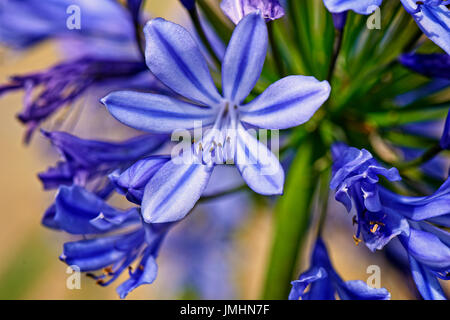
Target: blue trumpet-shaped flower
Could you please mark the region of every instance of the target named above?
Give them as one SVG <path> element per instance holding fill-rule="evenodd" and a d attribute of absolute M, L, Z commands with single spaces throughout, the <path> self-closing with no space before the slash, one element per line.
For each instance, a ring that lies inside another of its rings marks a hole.
<path fill-rule="evenodd" d="M 360 233 L 368 248 L 372 250 L 381 249 L 394 237 L 398 237 L 400 241 L 408 253 L 413 277 L 420 292 L 425 299 L 441 299 L 446 298 L 436 278 L 449 280 L 450 264 L 450 234 L 437 226 L 450 227 L 450 178 L 433 194 L 425 197 L 401 196 L 378 185 L 378 175 L 382 175 L 392 182 L 401 179 L 396 168 L 386 169 L 377 162 L 368 151 L 349 147 L 342 144 L 335 144 L 332 151 L 334 160 L 333 175 L 330 185 L 332 189 L 336 189 L 336 200 L 344 204 L 350 213 L 352 206 L 352 200 L 356 209 L 356 215 L 352 221 L 358 225 L 355 241 L 359 242 Z"/>
<path fill-rule="evenodd" d="M 115 209 L 106 204 L 104 200 L 78 186 L 60 188 L 56 201 L 56 214 L 54 219 L 62 230 L 72 234 L 90 235 L 90 238 L 66 243 L 60 259 L 70 266 L 75 266 L 96 280 L 99 285 L 106 286 L 113 282 L 124 270 L 129 269 L 129 278 L 118 287 L 117 291 L 120 297 L 124 298 L 133 290 L 143 284 L 151 284 L 157 276 L 157 267 L 156 260 L 162 242 L 171 226 L 170 224 L 164 224 L 152 225 L 143 223 L 137 209 L 133 208 L 125 211 Z M 131 264 L 140 259 L 134 271 Z M 98 270 L 102 271 L 97 275 L 93 273 Z"/>
<path fill-rule="evenodd" d="M 341 300 L 386 300 L 390 299 L 390 294 L 386 289 L 382 288 L 378 289 L 369 287 L 366 283 L 360 280 L 346 281 L 344 282 L 334 269 L 329 258 L 327 250 L 323 241 L 320 238 L 316 241 L 312 255 L 310 268 L 299 276 L 299 279 L 291 282 L 292 288 L 288 298 L 291 300 L 297 300 L 301 298 L 303 300 L 335 300 L 337 294 Z"/>
<path fill-rule="evenodd" d="M 284 16 L 285 12 L 283 8 L 278 0 L 222 0 L 220 6 L 222 10 L 228 17 L 233 23 L 238 24 L 243 18 L 249 14 L 259 10 L 262 15 L 266 21 L 276 20 Z"/>
<path fill-rule="evenodd" d="M 428 38 L 442 48 L 446 53 L 450 55 L 450 12 L 446 6 L 450 3 L 448 0 L 426 0 L 422 1 L 410 0 L 400 0 L 408 13 L 412 15 L 418 26 Z"/>
<path fill-rule="evenodd" d="M 180 1 L 184 7 L 188 10 L 191 10 L 195 8 L 195 6 L 196 0 L 180 0 Z"/>
<path fill-rule="evenodd" d="M 400 0 L 408 13 L 412 15 L 417 24 L 427 37 L 443 49 L 448 54 L 450 54 L 450 13 L 446 5 L 450 3 L 448 0 L 426 0 L 422 1 L 410 0 Z M 382 0 L 323 0 L 325 5 L 330 12 L 335 13 L 341 13 L 350 10 L 352 10 L 360 14 L 371 14 L 375 9 L 381 5 Z"/>
<path fill-rule="evenodd" d="M 404 54 L 399 57 L 399 61 L 406 67 L 414 71 L 429 77 L 433 78 L 437 78 L 450 80 L 450 55 L 444 54 L 418 54 L 414 53 L 412 54 Z"/>
<path fill-rule="evenodd" d="M 243 103 L 257 82 L 263 66 L 267 49 L 267 28 L 260 13 L 253 13 L 246 16 L 236 27 L 226 51 L 222 67 L 222 84 L 223 96 L 217 91 L 204 58 L 192 36 L 183 27 L 159 18 L 149 22 L 144 29 L 147 41 L 146 52 L 147 64 L 154 75 L 172 90 L 189 100 L 185 101 L 162 95 L 124 91 L 112 93 L 102 100 L 111 114 L 123 123 L 134 128 L 150 132 L 167 133 L 182 129 L 188 130 L 200 127 L 212 127 L 189 151 L 174 157 L 153 176 L 145 187 L 142 204 L 142 213 L 145 221 L 151 223 L 176 221 L 182 218 L 190 211 L 202 194 L 208 182 L 214 164 L 235 163 L 247 184 L 256 192 L 267 195 L 283 193 L 284 173 L 275 155 L 249 133 L 245 126 L 252 126 L 269 129 L 283 129 L 299 125 L 307 121 L 329 96 L 330 87 L 327 81 L 320 82 L 313 77 L 291 76 L 282 79 L 268 87 L 262 94 L 249 103 Z"/>
<path fill-rule="evenodd" d="M 53 189 L 63 185 L 70 185 L 75 183 L 81 185 L 85 185 L 89 181 L 99 177 L 103 177 L 120 168 L 125 169 L 131 164 L 143 157 L 148 156 L 162 146 L 167 140 L 167 136 L 146 134 L 120 142 L 110 142 L 82 139 L 65 132 L 52 132 L 42 131 L 44 134 L 58 150 L 64 161 L 59 161 L 55 167 L 51 167 L 46 171 L 38 175 L 43 184 L 45 189 Z"/>
<path fill-rule="evenodd" d="M 91 57 L 83 57 L 77 59 L 59 64 L 45 71 L 19 76 L 11 77 L 10 83 L 0 86 L 0 95 L 15 90 L 24 90 L 25 94 L 24 101 L 24 106 L 18 117 L 21 122 L 27 125 L 27 131 L 25 139 L 28 143 L 33 132 L 41 123 L 49 118 L 62 108 L 74 102 L 78 99 L 92 87 L 97 85 L 104 84 L 110 81 L 113 86 L 112 81 L 130 79 L 145 71 L 145 64 L 131 60 L 127 60 Z M 125 85 L 122 81 L 121 85 Z"/>

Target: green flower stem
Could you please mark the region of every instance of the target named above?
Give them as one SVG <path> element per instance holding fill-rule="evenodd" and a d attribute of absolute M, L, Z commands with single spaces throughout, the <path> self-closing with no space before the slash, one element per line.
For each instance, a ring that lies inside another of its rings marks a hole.
<path fill-rule="evenodd" d="M 286 74 L 281 55 L 275 39 L 273 27 L 274 21 L 272 21 L 268 23 L 268 34 L 271 48 L 273 57 L 278 74 L 280 78 L 281 78 L 287 75 Z"/>
<path fill-rule="evenodd" d="M 218 58 L 206 36 L 206 35 L 201 25 L 199 16 L 198 12 L 196 8 L 193 9 L 188 11 L 190 17 L 193 23 L 197 33 L 199 36 L 202 42 L 206 48 L 209 54 L 212 58 L 219 69 L 220 69 L 221 65 L 221 62 L 219 58 Z"/>
<path fill-rule="evenodd" d="M 290 282 L 296 277 L 298 256 L 307 232 L 310 219 L 310 212 L 313 195 L 317 179 L 317 173 L 313 165 L 317 157 L 315 148 L 319 144 L 309 136 L 301 145 L 291 166 L 284 190 L 284 194 L 279 199 L 275 211 L 274 235 L 272 245 L 271 252 L 269 256 L 264 289 L 262 296 L 263 299 L 287 299 L 291 287 Z"/>

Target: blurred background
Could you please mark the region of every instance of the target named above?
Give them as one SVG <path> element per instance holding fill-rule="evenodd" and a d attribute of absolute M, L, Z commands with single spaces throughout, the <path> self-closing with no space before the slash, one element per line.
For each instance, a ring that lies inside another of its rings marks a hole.
<path fill-rule="evenodd" d="M 41 217 L 55 194 L 51 192 L 44 192 L 36 174 L 57 161 L 58 155 L 38 133 L 29 147 L 22 144 L 24 129 L 15 117 L 21 107 L 23 94 L 19 92 L 6 95 L 0 99 L 0 204 L 0 299 L 119 299 L 114 288 L 125 279 L 124 275 L 106 289 L 96 285 L 95 281 L 83 275 L 81 279 L 81 289 L 67 289 L 66 282 L 68 277 L 67 266 L 58 259 L 64 242 L 70 239 L 68 235 L 48 230 L 41 226 Z M 129 299 L 219 298 L 232 299 L 259 299 L 264 281 L 266 260 L 270 249 L 273 214 L 270 206 L 246 205 L 239 206 L 239 202 L 230 205 L 225 202 L 209 210 L 207 206 L 189 217 L 178 229 L 169 234 L 168 241 L 163 245 L 158 262 L 159 274 L 154 284 L 140 287 L 129 295 Z M 371 254 L 364 245 L 356 246 L 352 238 L 351 218 L 342 206 L 330 199 L 330 212 L 324 235 L 334 264 L 344 280 L 366 279 L 371 275 L 366 272 L 369 265 L 378 265 L 381 269 L 381 285 L 390 291 L 393 299 L 415 299 L 413 287 L 402 274 L 388 264 L 382 253 Z M 10 75 L 21 74 L 46 68 L 58 61 L 58 50 L 51 41 L 18 54 L 2 49 L 0 53 L 0 83 L 5 83 Z M 196 250 L 202 250 L 202 240 L 209 241 L 206 233 L 201 232 L 197 234 L 198 247 L 183 248 L 180 244 L 186 240 L 182 237 L 195 231 L 194 226 L 201 225 L 202 215 L 231 215 L 217 220 L 236 219 L 237 223 L 227 221 L 233 225 L 225 247 L 222 240 L 217 246 L 211 245 L 204 260 L 195 257 Z M 146 9 L 152 17 L 160 16 L 186 25 L 187 16 L 177 1 L 147 0 Z M 103 138 L 113 139 L 117 133 L 105 131 L 103 125 L 93 117 L 83 122 L 83 127 L 76 128 L 83 136 L 92 138 L 102 132 Z M 303 259 L 299 263 L 298 274 L 308 267 L 310 241 L 303 252 Z M 99 113 L 103 112 L 102 106 L 94 101 L 85 101 L 86 108 L 92 108 Z M 195 264 L 194 272 L 181 274 Z M 239 211 L 237 218 L 233 210 Z"/>

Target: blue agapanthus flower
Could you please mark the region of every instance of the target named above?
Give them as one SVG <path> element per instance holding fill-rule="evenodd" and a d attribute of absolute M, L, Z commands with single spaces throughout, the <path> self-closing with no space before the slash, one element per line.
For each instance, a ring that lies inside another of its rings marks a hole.
<path fill-rule="evenodd" d="M 106 286 L 110 284 L 120 276 L 127 269 L 130 277 L 116 289 L 121 298 L 125 298 L 129 293 L 140 285 L 153 283 L 157 275 L 157 267 L 156 260 L 162 242 L 172 225 L 168 224 L 160 224 L 154 225 L 143 223 L 138 209 L 134 208 L 125 211 L 116 209 L 106 204 L 103 199 L 88 191 L 78 186 L 61 187 L 56 198 L 56 213 L 54 219 L 55 224 L 58 228 L 71 234 L 87 235 L 89 237 L 80 240 L 65 243 L 60 259 L 70 266 L 75 266 L 96 280 L 99 285 Z M 138 261 L 137 265 L 133 268 L 134 261 Z M 100 270 L 98 274 L 92 273 Z"/>
<path fill-rule="evenodd" d="M 58 46 L 67 58 L 47 70 L 12 76 L 9 82 L 0 86 L 0 96 L 15 90 L 24 90 L 24 107 L 17 118 L 26 125 L 25 142 L 29 142 L 34 131 L 45 121 L 49 119 L 63 107 L 72 106 L 77 100 L 102 86 L 109 86 L 109 89 L 126 87 L 136 89 L 141 88 L 140 82 L 146 82 L 146 87 L 154 90 L 161 89 L 159 82 L 152 77 L 140 57 L 132 17 L 141 6 L 133 1 L 129 2 L 129 11 L 115 1 L 107 0 L 94 1 L 82 0 L 69 1 L 61 0 L 38 1 L 34 0 L 5 0 L 0 7 L 0 42 L 10 48 L 26 48 L 47 39 L 55 40 Z M 76 7 L 80 14 L 80 29 L 70 29 L 66 25 L 71 7 Z M 141 79 L 143 74 L 149 74 L 145 79 Z"/>
<path fill-rule="evenodd" d="M 412 15 L 417 24 L 427 37 L 443 49 L 448 54 L 450 54 L 450 12 L 446 6 L 450 2 L 446 0 L 426 0 L 422 1 L 410 0 L 400 0 L 408 13 Z M 375 9 L 381 5 L 382 0 L 324 0 L 324 3 L 328 10 L 333 13 L 339 13 L 352 10 L 360 14 L 371 14 Z"/>
<path fill-rule="evenodd" d="M 243 18 L 234 31 L 226 52 L 222 66 L 222 82 L 223 96 L 217 91 L 206 64 L 195 41 L 183 27 L 159 18 L 151 21 L 145 26 L 147 65 L 155 76 L 171 89 L 191 102 L 177 99 L 163 95 L 124 91 L 111 93 L 102 100 L 111 114 L 123 123 L 137 129 L 151 132 L 168 133 L 176 130 L 212 127 L 209 131 L 184 154 L 175 156 L 156 173 L 145 187 L 142 204 L 142 214 L 147 223 L 159 223 L 179 220 L 189 212 L 203 193 L 214 165 L 230 163 L 236 164 L 244 180 L 255 192 L 266 195 L 281 194 L 283 189 L 284 173 L 276 156 L 249 133 L 245 126 L 253 126 L 269 129 L 284 129 L 299 125 L 307 121 L 329 96 L 330 87 L 327 81 L 320 82 L 313 77 L 291 76 L 282 79 L 271 85 L 259 96 L 249 103 L 244 102 L 257 82 L 263 66 L 267 49 L 267 28 L 260 13 L 252 13 Z"/>
<path fill-rule="evenodd" d="M 141 62 L 130 60 L 112 59 L 108 59 L 93 57 L 83 57 L 74 60 L 61 63 L 45 71 L 19 76 L 13 76 L 8 84 L 0 86 L 0 95 L 16 90 L 23 90 L 25 94 L 23 110 L 18 114 L 18 119 L 27 126 L 27 132 L 25 138 L 25 142 L 29 141 L 33 132 L 39 127 L 41 123 L 48 119 L 62 108 L 73 103 L 82 96 L 91 88 L 105 83 L 120 80 L 122 81 L 120 86 L 124 85 L 125 81 L 137 76 L 145 71 L 145 65 Z M 152 86 L 152 82 L 148 83 Z"/>
<path fill-rule="evenodd" d="M 259 11 L 265 19 L 267 21 L 275 20 L 280 18 L 284 16 L 285 12 L 282 6 L 278 0 L 222 0 L 220 6 L 222 10 L 228 17 L 233 23 L 237 24 L 247 15 L 254 12 Z"/>
<path fill-rule="evenodd" d="M 425 299 L 444 299 L 445 295 L 442 290 L 437 279 L 449 280 L 450 268 L 450 233 L 439 227 L 450 227 L 450 178 L 433 194 L 425 197 L 401 196 L 379 185 L 379 174 L 391 181 L 397 181 L 401 179 L 396 168 L 386 169 L 380 165 L 367 150 L 361 150 L 341 144 L 335 144 L 332 151 L 334 160 L 333 173 L 330 187 L 336 190 L 336 200 L 344 204 L 348 211 L 352 210 L 352 202 L 356 209 L 356 216 L 352 219 L 357 226 L 357 231 L 354 238 L 357 243 L 361 241 L 358 237 L 361 235 L 367 247 L 371 250 L 382 249 L 393 237 L 398 237 L 408 254 L 414 280 L 420 292 Z"/>
<path fill-rule="evenodd" d="M 67 185 L 76 184 L 84 186 L 89 182 L 97 178 L 105 177 L 114 171 L 124 170 L 132 163 L 142 158 L 150 155 L 161 147 L 169 138 L 165 135 L 158 135 L 146 134 L 120 142 L 109 142 L 103 141 L 82 139 L 65 132 L 49 132 L 42 130 L 45 136 L 60 153 L 62 160 L 57 163 L 55 167 L 51 167 L 46 171 L 39 174 L 39 177 L 43 184 L 45 189 L 53 189 L 63 185 Z"/>
<path fill-rule="evenodd" d="M 450 109 L 447 115 L 444 128 L 441 139 L 440 140 L 440 145 L 442 149 L 450 149 Z"/>
<path fill-rule="evenodd" d="M 360 280 L 343 281 L 332 266 L 326 247 L 322 239 L 318 238 L 315 244 L 312 255 L 310 268 L 299 276 L 299 279 L 291 282 L 292 288 L 289 296 L 289 300 L 297 300 L 301 298 L 303 300 L 336 300 L 336 293 L 341 300 L 386 300 L 390 299 L 390 293 L 384 288 L 379 289 L 370 287 L 364 282 Z"/>
<path fill-rule="evenodd" d="M 180 1 L 184 7 L 188 10 L 193 10 L 195 8 L 196 0 L 180 0 Z"/>

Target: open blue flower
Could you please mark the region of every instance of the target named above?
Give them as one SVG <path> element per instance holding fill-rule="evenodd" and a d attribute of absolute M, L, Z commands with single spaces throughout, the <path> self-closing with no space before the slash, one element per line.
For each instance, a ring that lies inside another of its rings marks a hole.
<path fill-rule="evenodd" d="M 170 228 L 172 224 L 162 224 L 154 225 L 143 223 L 137 209 L 133 208 L 124 211 L 113 208 L 106 204 L 103 199 L 78 186 L 71 187 L 61 187 L 56 199 L 56 211 L 54 221 L 60 229 L 72 234 L 80 234 L 88 237 L 81 240 L 65 243 L 60 259 L 70 266 L 76 266 L 83 272 L 89 272 L 89 276 L 95 279 L 99 285 L 107 286 L 119 277 L 124 270 L 129 270 L 129 278 L 116 289 L 120 297 L 124 298 L 133 290 L 143 284 L 151 284 L 157 277 L 157 268 L 156 260 L 162 242 Z M 131 266 L 137 259 L 141 259 L 135 269 Z M 101 273 L 97 275 L 92 273 L 101 269 Z"/>
<path fill-rule="evenodd" d="M 266 21 L 276 20 L 284 16 L 285 12 L 283 8 L 278 0 L 222 0 L 220 6 L 222 10 L 228 17 L 233 23 L 237 24 L 246 16 L 251 13 L 255 12 L 259 10 L 262 15 Z"/>
<path fill-rule="evenodd" d="M 184 101 L 163 95 L 124 91 L 111 93 L 102 100 L 111 114 L 123 123 L 134 128 L 150 132 L 167 133 L 180 129 L 192 129 L 200 127 L 212 127 L 201 140 L 196 142 L 188 153 L 173 158 L 156 173 L 145 187 L 142 206 L 144 220 L 150 224 L 180 220 L 190 211 L 202 194 L 208 182 L 214 164 L 235 163 L 248 185 L 256 192 L 266 195 L 281 194 L 283 189 L 284 173 L 276 156 L 249 133 L 243 125 L 269 129 L 283 129 L 299 125 L 307 121 L 329 96 L 330 87 L 327 81 L 320 82 L 313 77 L 291 76 L 282 79 L 271 85 L 259 96 L 249 103 L 243 103 L 258 80 L 264 63 L 267 49 L 267 28 L 260 13 L 253 13 L 246 16 L 235 29 L 227 49 L 222 66 L 222 81 L 223 97 L 217 91 L 204 58 L 193 38 L 183 27 L 160 18 L 152 20 L 145 26 L 146 41 L 146 62 L 153 74 L 162 82 L 174 91 L 190 101 Z"/>
<path fill-rule="evenodd" d="M 360 280 L 346 281 L 344 282 L 334 269 L 331 263 L 324 243 L 321 238 L 317 238 L 311 259 L 311 264 L 310 268 L 299 276 L 299 279 L 291 282 L 292 288 L 289 296 L 289 300 L 297 300 L 301 298 L 303 300 L 335 300 L 337 294 L 341 300 L 386 300 L 390 299 L 390 294 L 386 289 L 382 288 L 378 289 L 369 287 L 366 283 Z"/>
<path fill-rule="evenodd" d="M 392 238 L 398 237 L 403 246 L 407 250 L 414 280 L 420 292 L 425 299 L 444 299 L 445 297 L 437 279 L 450 280 L 450 233 L 437 226 L 450 227 L 450 178 L 432 195 L 423 197 L 401 196 L 378 185 L 378 175 L 384 175 L 389 181 L 395 181 L 401 179 L 396 168 L 386 169 L 377 162 L 368 151 L 349 147 L 343 144 L 335 144 L 332 151 L 334 160 L 333 175 L 330 185 L 331 189 L 336 189 L 336 200 L 344 204 L 350 213 L 353 201 L 356 209 L 356 215 L 352 221 L 358 225 L 357 232 L 354 238 L 358 244 L 361 233 L 366 246 L 371 250 L 382 249 Z"/>

